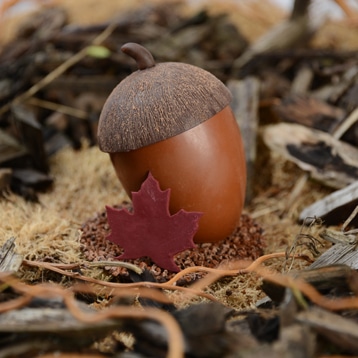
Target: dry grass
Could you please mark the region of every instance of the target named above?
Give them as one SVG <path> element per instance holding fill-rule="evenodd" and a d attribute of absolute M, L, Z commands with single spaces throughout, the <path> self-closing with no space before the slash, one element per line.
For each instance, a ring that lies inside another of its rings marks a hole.
<path fill-rule="evenodd" d="M 111 205 L 122 202 L 126 196 L 114 174 L 108 155 L 101 153 L 97 147 L 93 147 L 77 151 L 67 148 L 51 158 L 51 173 L 55 179 L 53 190 L 39 195 L 40 204 L 34 204 L 26 202 L 20 197 L 10 194 L 0 201 L 0 243 L 15 235 L 18 252 L 28 259 L 36 260 L 51 256 L 54 261 L 66 263 L 75 262 L 80 259 L 79 232 L 82 223 L 97 212 L 102 210 L 106 204 Z"/>

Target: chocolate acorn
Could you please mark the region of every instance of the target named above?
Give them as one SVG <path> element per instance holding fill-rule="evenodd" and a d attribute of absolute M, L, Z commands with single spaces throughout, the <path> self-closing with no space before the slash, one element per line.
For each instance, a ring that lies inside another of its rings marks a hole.
<path fill-rule="evenodd" d="M 159 181 L 161 189 L 171 188 L 170 210 L 172 215 L 181 209 L 203 213 L 199 223 L 199 228 L 194 238 L 195 242 L 212 242 L 220 240 L 231 234 L 237 225 L 243 208 L 246 184 L 246 169 L 241 134 L 229 104 L 231 100 L 231 94 L 224 84 L 207 71 L 188 64 L 170 62 L 156 64 L 150 52 L 139 44 L 129 43 L 122 46 L 122 51 L 135 59 L 139 69 L 120 82 L 110 95 L 105 103 L 100 117 L 98 131 L 98 141 L 100 149 L 109 154 L 117 175 L 128 195 L 139 189 L 149 172 Z"/>

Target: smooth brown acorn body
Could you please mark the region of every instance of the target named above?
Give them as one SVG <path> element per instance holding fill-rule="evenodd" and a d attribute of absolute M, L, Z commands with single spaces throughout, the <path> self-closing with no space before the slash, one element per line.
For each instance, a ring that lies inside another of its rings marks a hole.
<path fill-rule="evenodd" d="M 162 190 L 171 188 L 170 209 L 172 215 L 181 209 L 189 211 L 198 211 L 204 213 L 199 222 L 199 229 L 194 238 L 195 242 L 214 242 L 222 239 L 231 234 L 237 225 L 241 214 L 244 202 L 246 182 L 246 169 L 242 142 L 240 132 L 229 105 L 210 119 L 191 129 L 168 139 L 128 152 L 111 153 L 110 156 L 117 175 L 128 195 L 138 190 L 150 171 L 159 182 Z"/>
<path fill-rule="evenodd" d="M 108 98 L 102 110 L 98 130 L 98 142 L 101 149 L 109 154 L 118 177 L 129 196 L 140 189 L 141 185 L 150 172 L 159 183 L 162 190 L 171 189 L 170 204 L 170 211 L 172 215 L 182 209 L 194 212 L 203 212 L 194 241 L 198 243 L 219 241 L 230 235 L 238 224 L 244 204 L 246 184 L 246 170 L 244 152 L 240 131 L 230 107 L 231 95 L 226 86 L 210 73 L 192 65 L 179 63 L 166 63 L 156 64 L 150 52 L 138 44 L 130 43 L 123 46 L 121 50 L 136 60 L 139 69 L 120 82 Z"/>

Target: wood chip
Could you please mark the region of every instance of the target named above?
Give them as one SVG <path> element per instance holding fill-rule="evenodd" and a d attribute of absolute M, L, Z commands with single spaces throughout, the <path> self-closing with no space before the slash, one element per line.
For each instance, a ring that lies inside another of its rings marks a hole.
<path fill-rule="evenodd" d="M 274 111 L 282 121 L 300 124 L 312 128 L 318 129 L 327 132 L 332 132 L 339 124 L 343 119 L 345 115 L 345 111 L 340 108 L 330 105 L 320 100 L 310 96 L 298 95 L 291 95 L 284 98 L 278 105 L 274 106 Z"/>
<path fill-rule="evenodd" d="M 9 188 L 10 183 L 11 179 L 12 171 L 10 168 L 0 168 L 0 193 L 8 188 Z"/>
<path fill-rule="evenodd" d="M 47 160 L 47 155 L 44 148 L 44 141 L 41 124 L 37 120 L 34 112 L 28 107 L 21 105 L 13 105 L 12 110 L 21 139 L 25 145 L 31 157 L 35 169 L 39 170 L 45 173 L 49 172 L 49 168 Z"/>
<path fill-rule="evenodd" d="M 300 221 L 304 221 L 308 217 L 318 217 L 323 219 L 326 225 L 337 225 L 343 223 L 358 204 L 358 181 L 356 181 L 344 188 L 336 191 L 328 195 L 322 199 L 303 209 L 299 217 Z M 349 223 L 352 225 L 358 227 L 358 215 Z"/>
<path fill-rule="evenodd" d="M 5 165 L 10 165 L 11 161 L 20 158 L 24 157 L 27 155 L 27 151 L 25 147 L 19 143 L 12 137 L 5 132 L 0 129 L 0 164 Z"/>
<path fill-rule="evenodd" d="M 258 110 L 260 83 L 255 77 L 248 77 L 243 81 L 231 80 L 228 83 L 228 87 L 233 97 L 231 104 L 235 117 L 239 125 L 242 135 L 246 155 L 247 177 L 246 203 L 249 203 L 253 197 L 253 187 L 255 175 L 255 167 L 257 151 L 257 135 L 259 122 L 258 115 Z"/>
<path fill-rule="evenodd" d="M 0 272 L 17 272 L 20 267 L 22 263 L 22 256 L 18 254 L 15 253 L 15 238 L 13 237 L 9 239 L 5 242 L 5 243 L 0 249 Z"/>
<path fill-rule="evenodd" d="M 337 189 L 341 189 L 358 180 L 358 148 L 352 146 L 336 139 L 327 133 L 300 125 L 294 124 L 281 123 L 281 124 L 267 126 L 264 130 L 263 136 L 266 144 L 270 149 L 279 153 L 296 164 L 302 169 L 309 172 L 313 178 L 329 186 Z"/>
<path fill-rule="evenodd" d="M 297 314 L 296 319 L 297 321 L 306 325 L 312 328 L 319 333 L 327 338 L 331 342 L 344 349 L 344 351 L 348 351 L 356 354 L 358 350 L 358 324 L 339 315 L 314 307 Z"/>
<path fill-rule="evenodd" d="M 329 249 L 320 256 L 310 267 L 312 269 L 319 267 L 336 264 L 343 264 L 348 266 L 354 269 L 358 269 L 358 252 L 355 245 L 337 244 Z"/>

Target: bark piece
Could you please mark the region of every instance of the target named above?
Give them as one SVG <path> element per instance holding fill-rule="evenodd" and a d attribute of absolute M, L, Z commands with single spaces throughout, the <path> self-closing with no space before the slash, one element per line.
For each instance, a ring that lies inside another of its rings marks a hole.
<path fill-rule="evenodd" d="M 276 106 L 274 106 L 274 111 L 283 121 L 300 124 L 312 128 L 327 132 L 331 132 L 335 129 L 345 116 L 345 111 L 337 107 L 332 106 L 320 100 L 313 97 L 301 95 L 291 95 L 286 97 Z"/>
<path fill-rule="evenodd" d="M 327 225 L 337 225 L 343 223 L 349 216 L 358 204 L 358 181 L 356 181 L 344 188 L 336 191 L 307 207 L 301 212 L 299 218 L 302 222 L 307 217 L 317 217 L 322 218 Z M 351 225 L 358 227 L 358 218 L 357 216 L 351 220 Z"/>
<path fill-rule="evenodd" d="M 58 350 L 65 351 L 71 351 L 89 347 L 95 342 L 123 326 L 123 320 L 117 319 L 108 319 L 93 323 L 86 323 L 78 321 L 58 300 L 56 301 L 57 307 L 49 300 L 39 299 L 33 298 L 38 307 L 26 307 L 21 309 L 4 312 L 0 315 L 0 333 L 1 337 L 7 337 L 11 335 L 12 339 L 5 339 L 1 340 L 0 349 L 0 357 L 38 356 L 47 351 L 49 352 Z M 78 303 L 79 309 L 90 314 L 93 311 L 84 304 Z"/>
<path fill-rule="evenodd" d="M 15 239 L 16 238 L 12 237 L 6 241 L 2 247 L 0 247 L 0 272 L 17 272 L 20 267 L 22 263 L 22 256 L 18 254 L 15 253 Z"/>
<path fill-rule="evenodd" d="M 46 141 L 45 145 L 46 153 L 50 156 L 54 154 L 60 150 L 60 149 L 71 146 L 71 142 L 69 138 L 61 132 L 57 132 Z"/>
<path fill-rule="evenodd" d="M 0 193 L 8 188 L 9 188 L 11 180 L 12 170 L 9 168 L 0 168 Z"/>
<path fill-rule="evenodd" d="M 339 130 L 336 131 L 341 130 L 342 136 L 342 140 L 346 141 L 354 146 L 358 147 L 358 105 L 345 120 L 338 129 Z"/>
<path fill-rule="evenodd" d="M 280 124 L 267 126 L 264 130 L 264 140 L 267 146 L 295 163 L 302 169 L 309 172 L 313 178 L 323 183 L 328 186 L 338 189 L 343 188 L 354 182 L 358 179 L 358 149 L 346 143 L 337 140 L 327 133 L 295 124 L 290 124 L 282 123 Z"/>
<path fill-rule="evenodd" d="M 255 175 L 255 167 L 257 151 L 257 135 L 259 122 L 258 115 L 259 91 L 260 85 L 258 80 L 253 77 L 249 77 L 242 81 L 234 80 L 229 81 L 228 87 L 232 94 L 233 98 L 231 105 L 236 119 L 239 125 L 243 140 L 246 159 L 247 175 L 246 203 L 250 202 L 253 196 L 253 186 Z"/>
<path fill-rule="evenodd" d="M 11 166 L 12 162 L 17 160 L 21 160 L 28 155 L 28 153 L 25 147 L 19 143 L 12 137 L 5 132 L 0 129 L 0 166 Z"/>
<path fill-rule="evenodd" d="M 349 266 L 342 264 L 330 262 L 324 263 L 322 260 L 320 265 L 315 263 L 321 259 L 317 259 L 308 269 L 292 273 L 291 275 L 304 280 L 312 285 L 319 291 L 323 293 L 327 293 L 333 289 L 337 289 L 348 292 L 350 290 L 349 285 L 349 280 L 352 270 Z M 278 303 L 282 302 L 287 293 L 285 288 L 267 280 L 263 280 L 262 289 L 273 301 Z"/>
<path fill-rule="evenodd" d="M 53 178 L 50 176 L 40 172 L 33 169 L 27 168 L 29 169 L 14 169 L 12 176 L 12 184 L 17 183 L 33 188 L 37 190 L 44 190 L 48 188 L 53 182 Z"/>
<path fill-rule="evenodd" d="M 356 245 L 337 244 L 334 245 L 320 256 L 310 267 L 312 269 L 328 265 L 336 265 L 340 264 L 349 266 L 353 269 L 358 269 L 358 250 L 356 250 Z"/>
<path fill-rule="evenodd" d="M 291 90 L 292 93 L 298 94 L 302 94 L 307 93 L 310 87 L 313 80 L 314 76 L 313 70 L 308 66 L 301 66 L 303 67 L 299 68 L 297 73 L 292 83 Z"/>
<path fill-rule="evenodd" d="M 238 344 L 243 346 L 239 348 L 250 348 L 251 342 L 246 342 L 242 340 L 228 329 L 226 323 L 232 312 L 229 308 L 217 303 L 203 303 L 192 305 L 184 309 L 175 311 L 173 315 L 181 327 L 184 336 L 185 344 L 185 356 L 202 358 L 207 357 L 224 357 L 228 354 L 233 353 Z M 163 327 L 156 322 L 151 320 L 143 320 L 139 325 L 136 321 L 128 322 L 126 329 L 134 335 L 136 341 L 134 345 L 134 351 L 139 353 L 146 357 L 165 357 L 167 349 L 167 335 Z"/>
<path fill-rule="evenodd" d="M 293 324 L 283 329 L 280 335 L 279 341 L 273 345 L 274 349 L 278 357 L 303 358 L 313 358 L 316 345 L 316 339 L 315 335 L 312 331 L 303 325 L 297 324 Z"/>
<path fill-rule="evenodd" d="M 341 99 L 340 98 L 339 104 L 342 108 L 346 108 L 348 111 L 352 111 L 356 108 L 358 107 L 358 78 L 355 78 L 355 82 L 347 91 Z"/>
<path fill-rule="evenodd" d="M 315 331 L 326 338 L 330 342 L 341 348 L 346 352 L 356 353 L 358 350 L 358 324 L 337 314 L 335 314 L 315 307 L 303 311 L 297 314 L 296 320 L 306 326 L 310 327 Z"/>
<path fill-rule="evenodd" d="M 358 76 L 358 67 L 355 65 L 353 65 L 345 71 L 345 72 L 341 77 L 338 83 L 329 84 L 318 88 L 318 89 L 311 92 L 314 97 L 333 103 L 337 102 L 349 90 L 353 84 L 357 82 Z M 350 57 L 356 57 L 356 54 L 351 54 Z M 343 108 L 346 108 L 349 112 L 349 108 L 343 105 Z"/>
<path fill-rule="evenodd" d="M 44 141 L 41 124 L 36 120 L 34 112 L 28 107 L 21 105 L 12 105 L 12 111 L 14 115 L 16 124 L 23 143 L 31 156 L 34 168 L 45 173 L 49 171 L 46 152 L 44 146 Z"/>
<path fill-rule="evenodd" d="M 347 226 L 352 224 L 352 221 L 357 217 L 358 209 L 358 205 L 352 212 L 348 219 L 344 223 L 342 227 L 342 231 L 327 229 L 320 233 L 320 237 L 335 244 L 332 247 L 319 257 L 310 267 L 312 268 L 321 267 L 327 265 L 332 265 L 343 264 L 348 266 L 354 269 L 358 269 L 358 252 L 357 248 L 358 240 L 357 230 L 344 231 Z"/>

